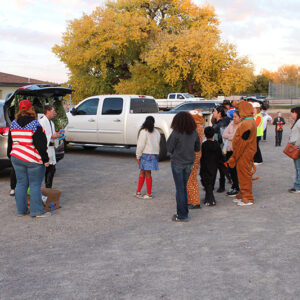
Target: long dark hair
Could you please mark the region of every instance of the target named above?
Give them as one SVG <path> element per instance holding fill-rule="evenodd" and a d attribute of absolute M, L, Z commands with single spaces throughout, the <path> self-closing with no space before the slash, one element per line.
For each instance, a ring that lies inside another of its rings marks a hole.
<path fill-rule="evenodd" d="M 172 129 L 180 133 L 185 133 L 189 135 L 193 133 L 193 132 L 196 128 L 197 127 L 195 122 L 193 118 L 190 113 L 186 112 L 178 112 L 173 119 L 171 126 Z"/>
<path fill-rule="evenodd" d="M 154 117 L 150 116 L 147 116 L 145 120 L 141 127 L 141 131 L 142 129 L 146 129 L 148 132 L 152 133 L 154 129 L 154 125 L 155 121 Z"/>
<path fill-rule="evenodd" d="M 293 128 L 296 123 L 300 118 L 300 107 L 299 106 L 297 107 L 293 107 L 291 110 L 292 113 L 296 113 L 297 114 L 297 118 L 291 128 Z"/>

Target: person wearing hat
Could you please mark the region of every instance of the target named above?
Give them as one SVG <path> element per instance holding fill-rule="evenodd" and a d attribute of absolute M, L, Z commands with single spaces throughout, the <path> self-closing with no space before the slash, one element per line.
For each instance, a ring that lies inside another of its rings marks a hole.
<path fill-rule="evenodd" d="M 27 191 L 30 186 L 30 215 L 33 217 L 47 217 L 51 215 L 51 213 L 45 213 L 42 201 L 41 186 L 45 173 L 45 169 L 49 164 L 49 158 L 47 152 L 47 139 L 40 124 L 37 120 L 37 117 L 30 100 L 22 100 L 19 104 L 19 111 L 11 125 L 8 137 L 8 145 L 7 154 L 11 161 L 15 170 L 17 181 L 15 193 L 16 206 L 17 210 L 17 216 L 25 216 L 28 212 Z"/>
<path fill-rule="evenodd" d="M 262 137 L 264 132 L 263 123 L 263 117 L 260 111 L 261 106 L 260 105 L 258 102 L 251 102 L 251 103 L 253 107 L 254 119 L 256 123 L 257 129 L 257 151 L 254 156 L 254 163 L 255 165 L 259 165 L 263 163 L 262 155 L 259 147 L 259 143 Z"/>

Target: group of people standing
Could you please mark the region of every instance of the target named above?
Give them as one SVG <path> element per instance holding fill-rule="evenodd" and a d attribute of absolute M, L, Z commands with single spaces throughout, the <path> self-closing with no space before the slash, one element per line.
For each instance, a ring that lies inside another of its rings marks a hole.
<path fill-rule="evenodd" d="M 254 199 L 252 191 L 252 181 L 258 178 L 253 178 L 258 164 L 262 163 L 262 157 L 259 147 L 259 143 L 265 132 L 266 138 L 266 129 L 264 122 L 272 122 L 271 117 L 264 120 L 265 113 L 261 114 L 259 104 L 241 101 L 231 105 L 218 106 L 213 112 L 213 125 L 203 128 L 204 121 L 201 113 L 198 109 L 190 112 L 181 112 L 175 115 L 171 125 L 173 130 L 167 141 L 167 148 L 171 156 L 171 168 L 176 189 L 177 213 L 172 217 L 172 221 L 183 222 L 189 221 L 189 209 L 201 208 L 197 176 L 200 165 L 200 178 L 205 191 L 204 205 L 215 206 L 216 202 L 213 192 L 215 187 L 217 172 L 219 172 L 219 185 L 217 192 L 221 193 L 225 191 L 225 184 L 226 178 L 231 184 L 231 190 L 227 192 L 228 196 L 236 197 L 232 200 L 240 206 L 248 206 L 254 204 Z M 158 161 L 160 134 L 154 127 L 155 118 L 148 116 L 139 134 L 136 156 L 140 171 L 138 186 L 135 196 L 139 198 L 148 199 L 152 198 L 152 185 L 151 170 L 158 170 Z M 300 138 L 300 124 L 298 120 L 300 116 L 296 108 L 294 115 L 293 136 L 292 143 L 297 143 L 296 138 Z M 294 187 L 290 192 L 300 192 L 300 158 L 295 162 L 296 172 L 296 181 Z M 286 122 L 279 114 L 273 123 L 276 127 L 276 134 Z M 141 191 L 146 176 L 147 185 L 147 194 L 143 196 Z"/>
<path fill-rule="evenodd" d="M 55 171 L 56 160 L 55 149 L 55 141 L 60 137 L 60 133 L 56 133 L 54 125 L 52 121 L 56 114 L 54 107 L 50 105 L 44 105 L 44 114 L 38 122 L 37 115 L 30 101 L 26 99 L 20 101 L 19 106 L 19 111 L 11 125 L 8 137 L 8 145 L 7 154 L 12 163 L 16 179 L 16 184 L 14 194 L 16 200 L 17 216 L 24 216 L 29 214 L 27 196 L 28 188 L 30 188 L 30 216 L 39 218 L 51 216 L 51 213 L 45 213 L 42 201 L 41 186 L 44 179 L 46 187 L 51 188 Z"/>

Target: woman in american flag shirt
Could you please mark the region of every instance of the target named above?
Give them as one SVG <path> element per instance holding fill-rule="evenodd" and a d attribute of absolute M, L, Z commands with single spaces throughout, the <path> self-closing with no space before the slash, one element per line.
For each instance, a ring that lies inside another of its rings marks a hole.
<path fill-rule="evenodd" d="M 27 194 L 28 187 L 30 187 L 30 215 L 33 217 L 46 217 L 52 214 L 48 213 L 45 213 L 41 197 L 41 186 L 45 173 L 45 169 L 49 164 L 49 160 L 47 152 L 47 139 L 40 124 L 37 120 L 36 114 L 30 101 L 28 100 L 21 100 L 19 106 L 19 111 L 11 125 L 8 140 L 8 148 L 7 152 L 15 170 L 17 179 L 17 183 L 15 193 L 17 212 L 17 216 L 23 216 L 28 213 Z"/>

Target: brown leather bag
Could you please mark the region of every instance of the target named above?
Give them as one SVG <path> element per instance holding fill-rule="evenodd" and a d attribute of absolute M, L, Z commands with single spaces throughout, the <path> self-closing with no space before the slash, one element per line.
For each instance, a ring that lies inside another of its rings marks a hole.
<path fill-rule="evenodd" d="M 297 145 L 294 145 L 290 143 L 289 142 L 283 151 L 283 153 L 284 153 L 291 158 L 295 160 L 299 158 L 300 152 L 300 150 L 299 150 Z"/>

